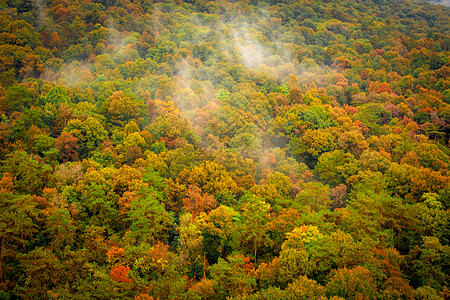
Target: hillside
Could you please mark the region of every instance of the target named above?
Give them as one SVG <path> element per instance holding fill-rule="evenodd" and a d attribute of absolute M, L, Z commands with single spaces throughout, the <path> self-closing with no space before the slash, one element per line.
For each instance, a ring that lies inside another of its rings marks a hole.
<path fill-rule="evenodd" d="M 0 0 L 0 299 L 449 299 L 450 258 L 450 8 L 421 1 L 397 0 L 211 1 L 77 0 Z"/>

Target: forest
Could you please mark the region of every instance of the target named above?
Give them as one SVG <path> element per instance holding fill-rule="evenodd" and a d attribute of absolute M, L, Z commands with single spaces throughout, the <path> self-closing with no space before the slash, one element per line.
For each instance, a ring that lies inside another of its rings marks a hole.
<path fill-rule="evenodd" d="M 450 299 L 450 7 L 416 0 L 159 0 L 0 0 L 0 299 L 241 299 Z"/>

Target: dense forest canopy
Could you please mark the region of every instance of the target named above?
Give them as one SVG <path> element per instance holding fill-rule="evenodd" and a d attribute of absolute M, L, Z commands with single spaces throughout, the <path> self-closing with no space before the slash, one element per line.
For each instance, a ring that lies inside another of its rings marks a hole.
<path fill-rule="evenodd" d="M 189 1 L 105 0 L 0 0 L 0 299 L 427 299 L 449 299 L 450 237 L 450 179 L 450 7 L 412 0 L 282 0 Z"/>

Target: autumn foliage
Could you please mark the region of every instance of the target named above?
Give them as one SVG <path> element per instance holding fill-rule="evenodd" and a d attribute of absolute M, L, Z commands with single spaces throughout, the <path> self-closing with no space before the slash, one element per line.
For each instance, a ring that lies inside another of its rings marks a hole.
<path fill-rule="evenodd" d="M 415 1 L 305 0 L 236 0 L 230 1 L 137 0 L 0 0 L 0 299 L 434 299 L 449 299 L 450 258 L 449 211 L 450 203 L 450 11 L 444 0 Z"/>
<path fill-rule="evenodd" d="M 110 278 L 118 283 L 129 283 L 130 281 L 131 280 L 127 278 L 128 272 L 130 271 L 130 267 L 118 266 L 113 268 L 112 268 L 110 272 Z"/>

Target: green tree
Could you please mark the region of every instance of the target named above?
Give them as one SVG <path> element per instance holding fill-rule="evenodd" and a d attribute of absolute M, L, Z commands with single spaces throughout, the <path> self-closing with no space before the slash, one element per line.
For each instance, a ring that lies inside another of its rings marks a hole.
<path fill-rule="evenodd" d="M 35 103 L 37 99 L 35 91 L 31 89 L 25 84 L 21 84 L 17 85 L 13 85 L 7 90 L 5 100 L 8 110 L 8 112 L 21 111 L 26 108 L 30 107 Z"/>
<path fill-rule="evenodd" d="M 300 204 L 309 206 L 312 211 L 319 211 L 325 209 L 329 209 L 331 204 L 330 193 L 330 189 L 328 185 L 325 185 L 319 182 L 308 182 L 301 185 L 301 191 L 296 195 L 295 202 Z"/>
<path fill-rule="evenodd" d="M 294 228 L 290 233 L 287 233 L 287 240 L 283 243 L 278 261 L 278 281 L 283 285 L 290 283 L 300 276 L 305 276 L 310 274 L 312 270 L 312 265 L 309 259 L 309 255 L 307 251 L 308 244 L 322 237 L 322 235 L 316 226 L 302 226 Z"/>
<path fill-rule="evenodd" d="M 85 160 L 84 163 L 88 171 L 83 174 L 74 187 L 66 188 L 68 191 L 73 190 L 76 194 L 71 196 L 69 191 L 69 203 L 73 203 L 78 209 L 78 217 L 86 224 L 102 226 L 112 226 L 117 214 L 117 210 L 116 206 L 118 201 L 118 195 L 114 191 L 114 187 L 113 178 L 117 173 L 114 168 L 108 167 L 104 168 L 93 160 Z"/>
<path fill-rule="evenodd" d="M 335 122 L 329 118 L 330 116 L 330 110 L 331 110 L 329 106 L 315 105 L 308 106 L 304 105 L 295 105 L 283 116 L 282 123 L 282 128 L 284 133 L 288 136 L 292 137 L 299 136 L 308 129 L 312 130 L 319 129 L 325 129 L 331 126 L 335 126 Z"/>
<path fill-rule="evenodd" d="M 7 155 L 2 168 L 2 171 L 12 175 L 15 189 L 20 193 L 27 194 L 40 194 L 49 177 L 51 171 L 51 167 L 45 164 L 37 157 L 33 158 L 33 155 L 29 155 L 23 151 L 16 151 Z"/>
<path fill-rule="evenodd" d="M 194 272 L 193 277 L 200 277 L 201 274 L 197 274 L 197 264 L 201 263 L 203 259 L 203 241 L 201 233 L 202 226 L 204 221 L 204 215 L 200 215 L 199 217 L 194 217 L 189 213 L 184 213 L 180 218 L 180 224 L 177 229 L 180 237 L 179 250 L 179 255 L 184 265 L 192 267 Z"/>
<path fill-rule="evenodd" d="M 413 221 L 410 207 L 403 204 L 400 198 L 391 196 L 386 190 L 387 183 L 381 178 L 372 178 L 364 182 L 362 182 L 354 187 L 354 190 L 350 193 L 348 203 L 342 212 L 345 216 L 342 226 L 356 238 L 361 239 L 365 238 L 375 240 L 385 247 L 392 247 L 396 246 L 399 250 L 402 232 L 410 227 Z"/>
<path fill-rule="evenodd" d="M 72 220 L 70 214 L 68 210 L 63 208 L 59 208 L 51 215 L 47 217 L 46 229 L 43 233 L 47 235 L 50 242 L 51 249 L 56 252 L 58 252 L 62 249 L 67 246 L 73 246 L 75 241 L 75 235 L 76 227 L 72 224 Z"/>
<path fill-rule="evenodd" d="M 209 268 L 210 273 L 216 284 L 215 289 L 221 297 L 234 296 L 252 292 L 252 291 L 256 285 L 256 279 L 252 276 L 252 266 L 248 258 L 242 255 L 236 255 L 234 256 L 229 256 L 226 260 L 219 258 L 218 262 Z"/>
<path fill-rule="evenodd" d="M 300 137 L 296 138 L 292 138 L 289 144 L 291 150 L 294 155 L 298 157 L 303 159 L 309 166 L 314 166 L 321 154 L 331 151 L 335 150 L 337 147 L 333 133 L 326 129 L 319 129 L 313 130 L 307 129 Z"/>
<path fill-rule="evenodd" d="M 80 153 L 82 157 L 86 157 L 91 152 L 95 150 L 100 146 L 101 142 L 105 140 L 108 134 L 103 125 L 95 117 L 89 117 L 83 121 L 76 119 L 70 120 L 64 130 L 66 132 L 77 138 L 78 138 L 78 144 Z"/>
<path fill-rule="evenodd" d="M 58 85 L 50 90 L 45 96 L 43 100 L 46 103 L 50 103 L 56 106 L 57 106 L 62 103 L 69 104 L 71 103 L 69 92 L 66 87 L 62 86 L 63 85 Z"/>
<path fill-rule="evenodd" d="M 143 191 L 140 196 L 130 203 L 131 205 L 128 219 L 131 223 L 130 227 L 131 235 L 137 243 L 147 243 L 154 244 L 158 241 L 165 241 L 168 236 L 167 234 L 169 229 L 173 226 L 173 220 L 172 213 L 166 211 L 161 202 L 161 194 L 153 188 L 150 187 Z"/>
<path fill-rule="evenodd" d="M 269 240 L 267 224 L 270 218 L 270 213 L 271 209 L 270 205 L 257 197 L 247 192 L 241 199 L 240 220 L 236 225 L 239 231 L 238 239 L 241 245 L 245 247 L 246 253 L 253 254 L 255 269 L 257 265 L 257 258 L 258 250 L 264 246 L 268 246 Z"/>
<path fill-rule="evenodd" d="M 2 188 L 0 191 L 0 207 L 2 212 L 0 215 L 0 232 L 1 236 L 0 261 L 0 281 L 3 286 L 12 286 L 16 283 L 11 280 L 15 277 L 12 272 L 13 263 L 19 253 L 23 253 L 27 251 L 27 246 L 29 242 L 38 229 L 38 212 L 36 205 L 31 196 L 27 196 L 15 195 L 12 191 Z M 12 177 L 4 173 L 2 180 L 2 184 L 9 182 L 10 186 L 13 187 Z"/>
<path fill-rule="evenodd" d="M 443 287 L 448 285 L 449 277 L 445 273 L 449 266 L 450 247 L 447 245 L 442 245 L 438 238 L 431 236 L 422 236 L 423 244 L 420 246 L 413 247 L 407 257 L 412 261 L 409 265 L 411 268 L 409 276 L 413 286 L 428 286 L 441 291 Z"/>
<path fill-rule="evenodd" d="M 316 165 L 315 170 L 320 177 L 322 179 L 328 183 L 337 185 L 338 184 L 344 182 L 351 176 L 357 172 L 359 168 L 359 164 L 352 154 L 344 152 L 340 150 L 333 150 L 335 151 L 325 153 L 320 156 Z"/>
<path fill-rule="evenodd" d="M 203 248 L 204 252 L 209 263 L 212 264 L 216 263 L 219 257 L 225 258 L 231 253 L 233 245 L 233 237 L 235 233 L 235 223 L 238 218 L 238 213 L 231 207 L 221 205 L 209 213 L 205 221 L 204 227 L 202 228 Z"/>
<path fill-rule="evenodd" d="M 22 296 L 29 296 L 31 295 L 42 298 L 47 296 L 47 292 L 56 286 L 59 280 L 58 275 L 61 273 L 62 265 L 57 256 L 55 255 L 49 250 L 42 247 L 38 247 L 29 253 L 20 254 L 18 258 L 23 269 L 24 283 L 19 289 Z"/>
<path fill-rule="evenodd" d="M 286 290 L 289 294 L 290 298 L 289 299 L 301 300 L 314 299 L 321 299 L 325 294 L 325 287 L 322 286 L 314 280 L 310 279 L 305 276 L 300 276 L 287 286 Z"/>
<path fill-rule="evenodd" d="M 345 268 L 337 270 L 326 286 L 326 292 L 327 296 L 339 296 L 348 299 L 377 299 L 377 288 L 372 278 L 371 272 L 367 269 L 358 265 L 357 267 L 350 269 Z"/>

